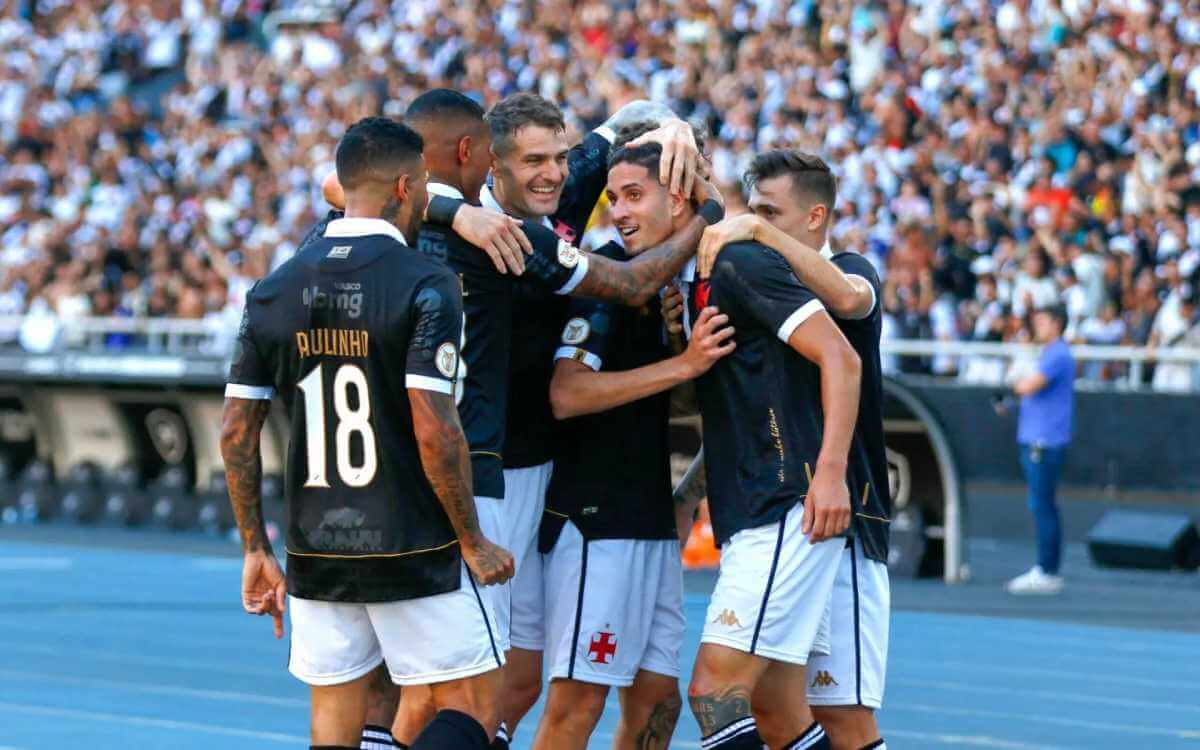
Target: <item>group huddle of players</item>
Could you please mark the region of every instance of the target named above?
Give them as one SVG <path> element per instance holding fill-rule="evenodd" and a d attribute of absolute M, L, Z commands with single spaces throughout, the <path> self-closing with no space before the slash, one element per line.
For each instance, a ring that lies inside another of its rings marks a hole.
<path fill-rule="evenodd" d="M 704 496 L 722 557 L 687 695 L 706 749 L 884 748 L 872 713 L 882 701 L 888 634 L 887 524 L 890 506 L 881 409 L 879 281 L 869 262 L 854 253 L 822 254 L 837 185 L 825 162 L 790 149 L 758 154 L 747 174 L 752 213 L 725 220 L 722 197 L 708 181 L 698 135 L 665 107 L 641 101 L 627 105 L 571 149 L 559 107 L 533 94 L 512 95 L 487 112 L 462 93 L 439 88 L 414 99 L 402 122 L 375 116 L 353 124 L 340 141 L 325 195 L 334 208 L 288 261 L 250 291 L 227 386 L 221 447 L 244 548 L 243 603 L 249 613 L 273 616 L 279 638 L 286 607 L 292 622 L 289 671 L 311 687 L 313 748 L 504 748 L 550 677 L 545 710 L 533 735 L 538 750 L 587 749 L 611 686 L 619 690 L 621 713 L 614 748 L 667 748 L 681 712 L 680 653 L 685 630 L 680 545 Z M 276 395 L 288 414 L 286 579 L 261 521 L 259 440 Z M 678 487 L 671 486 L 668 420 L 689 412 L 702 416 L 704 448 Z M 589 253 L 576 246 L 602 193 L 621 239 Z"/>

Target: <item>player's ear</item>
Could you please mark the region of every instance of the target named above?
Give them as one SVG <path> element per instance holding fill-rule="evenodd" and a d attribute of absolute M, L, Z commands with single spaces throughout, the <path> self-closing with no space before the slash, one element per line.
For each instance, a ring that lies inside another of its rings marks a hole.
<path fill-rule="evenodd" d="M 408 172 L 400 175 L 396 182 L 394 190 L 394 195 L 398 200 L 403 201 L 407 200 L 411 187 L 411 178 Z"/>
<path fill-rule="evenodd" d="M 472 149 L 474 144 L 471 136 L 467 135 L 459 139 L 457 146 L 457 160 L 460 165 L 469 163 Z"/>
<path fill-rule="evenodd" d="M 668 207 L 672 218 L 678 217 L 683 211 L 686 206 L 690 205 L 690 198 L 679 193 L 668 191 Z"/>
<path fill-rule="evenodd" d="M 815 232 L 819 230 L 826 222 L 828 215 L 828 208 L 823 204 L 817 204 L 809 212 L 808 231 Z"/>

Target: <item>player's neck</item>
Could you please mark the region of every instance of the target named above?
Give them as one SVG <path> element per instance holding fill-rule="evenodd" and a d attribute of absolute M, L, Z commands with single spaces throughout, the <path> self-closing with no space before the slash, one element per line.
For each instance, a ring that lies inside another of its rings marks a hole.
<path fill-rule="evenodd" d="M 345 218 L 358 218 L 388 220 L 383 215 L 383 204 L 373 201 L 353 201 L 347 198 L 344 214 Z"/>

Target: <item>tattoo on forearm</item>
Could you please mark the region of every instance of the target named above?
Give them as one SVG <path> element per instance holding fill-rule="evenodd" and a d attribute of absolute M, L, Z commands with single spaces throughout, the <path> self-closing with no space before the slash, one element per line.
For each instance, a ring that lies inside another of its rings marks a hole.
<path fill-rule="evenodd" d="M 227 488 L 242 540 L 244 552 L 271 551 L 262 516 L 261 497 L 262 465 L 260 447 L 261 431 L 270 409 L 270 401 L 231 398 L 226 400 L 222 421 L 221 450 L 225 468 Z"/>
<path fill-rule="evenodd" d="M 635 749 L 640 750 L 666 750 L 669 746 L 671 737 L 676 726 L 681 712 L 682 701 L 678 693 L 655 705 L 647 723 L 635 738 Z"/>
<path fill-rule="evenodd" d="M 723 687 L 709 694 L 689 698 L 690 707 L 700 727 L 702 736 L 706 737 L 736 721 L 751 715 L 751 689 L 748 685 L 735 684 Z"/>
<path fill-rule="evenodd" d="M 694 217 L 685 228 L 659 245 L 647 250 L 628 262 L 616 262 L 598 255 L 590 255 L 588 272 L 576 290 L 579 295 L 634 305 L 644 304 L 677 274 L 694 254 L 707 223 L 701 217 Z"/>
<path fill-rule="evenodd" d="M 414 422 L 421 422 L 427 428 L 418 430 L 418 434 L 431 436 L 418 442 L 422 464 L 431 486 L 446 512 L 460 541 L 472 541 L 480 532 L 474 499 L 469 451 L 460 423 L 453 397 L 428 391 L 415 389 L 408 392 L 413 409 Z"/>
<path fill-rule="evenodd" d="M 707 493 L 704 457 L 703 445 L 695 457 L 675 491 L 676 502 L 682 504 L 697 503 L 705 497 Z"/>

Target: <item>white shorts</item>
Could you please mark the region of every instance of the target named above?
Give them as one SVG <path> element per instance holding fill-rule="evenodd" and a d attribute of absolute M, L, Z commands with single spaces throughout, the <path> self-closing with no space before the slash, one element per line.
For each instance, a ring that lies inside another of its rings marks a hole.
<path fill-rule="evenodd" d="M 476 507 L 481 531 L 491 542 L 511 551 L 510 532 L 506 514 L 506 503 L 496 498 L 476 497 Z M 489 604 L 490 611 L 494 613 L 495 633 L 497 644 L 501 651 L 508 651 L 510 647 L 511 580 L 503 584 L 480 587 L 480 592 Z M 514 565 L 519 565 L 514 551 Z"/>
<path fill-rule="evenodd" d="M 507 547 L 514 556 L 516 571 L 511 583 L 511 646 L 530 651 L 542 651 L 545 643 L 545 621 L 543 567 L 542 557 L 538 550 L 538 534 L 553 468 L 553 461 L 539 466 L 504 470 L 506 491 L 505 508 L 509 534 Z"/>
<path fill-rule="evenodd" d="M 830 630 L 830 649 L 828 655 L 814 654 L 810 660 L 808 672 L 808 702 L 812 705 L 838 706 L 845 705 L 860 705 L 875 709 L 881 708 L 885 682 L 889 636 L 890 590 L 888 570 L 885 564 L 865 557 L 860 542 L 844 547 L 829 604 Z"/>
<path fill-rule="evenodd" d="M 623 687 L 632 685 L 639 669 L 677 678 L 680 672 L 680 654 L 686 626 L 683 610 L 682 564 L 678 540 L 605 539 L 585 541 L 577 527 L 568 520 L 551 552 L 545 556 L 546 605 L 548 614 L 546 655 L 551 679 L 564 678 L 595 684 Z"/>
<path fill-rule="evenodd" d="M 719 575 L 707 613 L 701 641 L 725 646 L 776 661 L 805 665 L 811 652 L 827 652 L 829 648 L 826 611 L 845 540 L 840 537 L 812 545 L 801 531 L 803 511 L 799 503 L 778 523 L 737 532 L 722 548 Z"/>
<path fill-rule="evenodd" d="M 301 681 L 314 686 L 338 685 L 360 678 L 386 660 L 392 680 L 399 685 L 431 684 L 475 676 L 501 667 L 504 657 L 494 637 L 494 622 L 487 600 L 481 595 L 485 588 L 477 586 L 463 564 L 461 587 L 455 591 L 416 599 L 379 603 L 340 603 L 288 597 L 292 629 L 288 670 Z"/>

